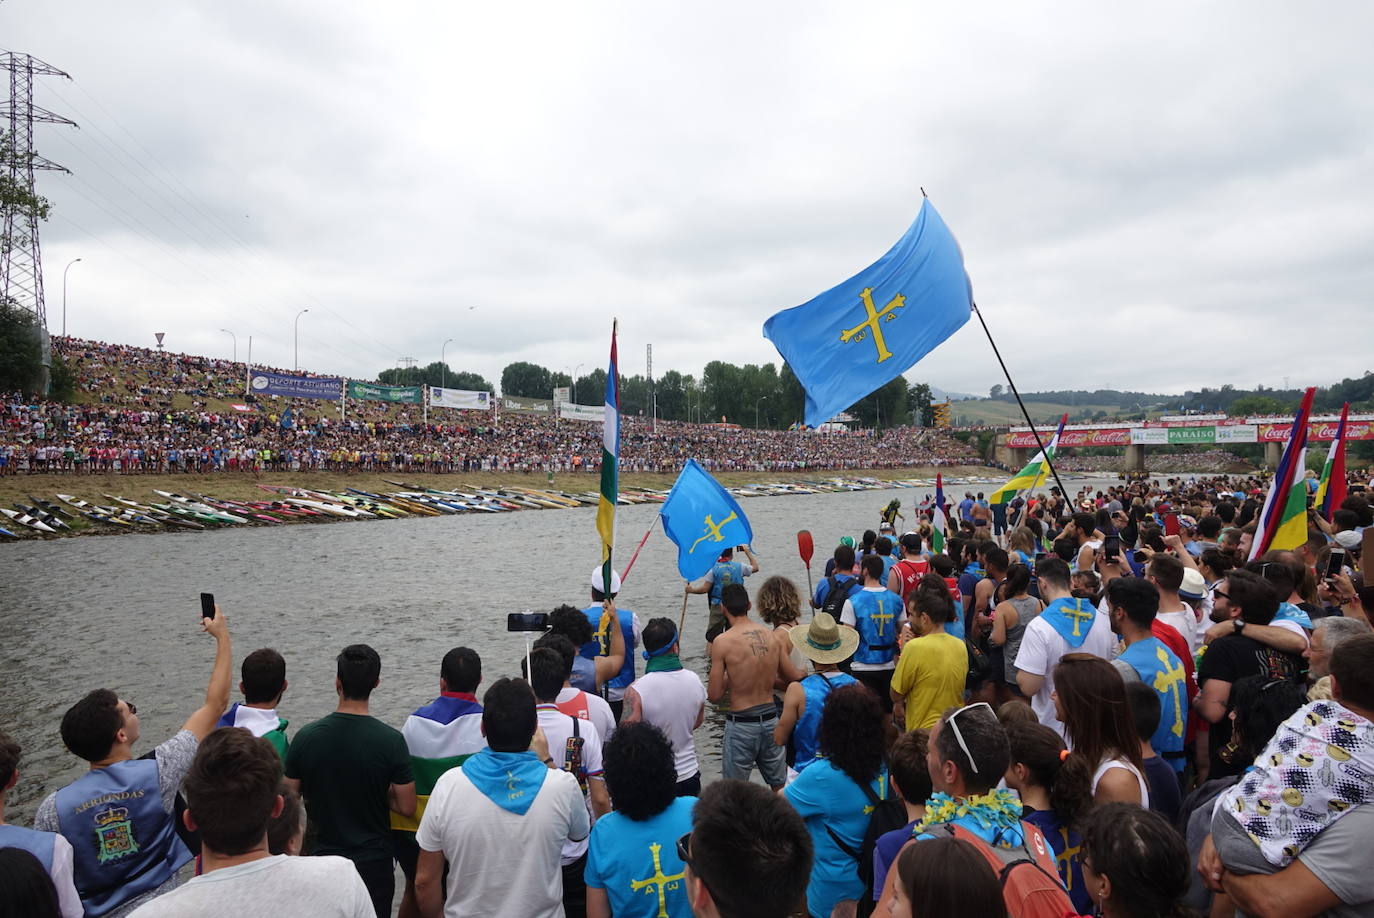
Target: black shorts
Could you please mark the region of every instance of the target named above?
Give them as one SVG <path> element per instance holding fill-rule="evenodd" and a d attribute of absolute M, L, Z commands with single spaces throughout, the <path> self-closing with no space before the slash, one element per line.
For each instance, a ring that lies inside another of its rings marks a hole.
<path fill-rule="evenodd" d="M 414 883 L 420 849 L 414 832 L 402 831 L 392 829 L 391 834 L 395 860 L 399 865 L 408 883 Z"/>

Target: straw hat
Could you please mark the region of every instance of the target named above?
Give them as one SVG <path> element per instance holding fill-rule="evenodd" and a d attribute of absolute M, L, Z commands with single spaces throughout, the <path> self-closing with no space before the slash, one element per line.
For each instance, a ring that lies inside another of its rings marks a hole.
<path fill-rule="evenodd" d="M 788 634 L 796 648 L 805 656 L 816 663 L 825 664 L 838 663 L 853 655 L 859 644 L 859 635 L 854 629 L 838 627 L 831 614 L 822 612 L 816 614 L 807 628 L 793 627 Z"/>

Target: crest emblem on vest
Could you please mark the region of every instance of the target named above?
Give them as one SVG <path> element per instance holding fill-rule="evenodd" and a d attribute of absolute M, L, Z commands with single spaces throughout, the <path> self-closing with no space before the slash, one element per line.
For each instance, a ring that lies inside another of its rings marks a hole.
<path fill-rule="evenodd" d="M 128 817 L 128 809 L 121 807 L 110 807 L 94 815 L 95 828 L 99 849 L 96 857 L 99 863 L 114 861 L 136 853 L 140 850 L 139 846 L 133 832 L 132 822 Z"/>

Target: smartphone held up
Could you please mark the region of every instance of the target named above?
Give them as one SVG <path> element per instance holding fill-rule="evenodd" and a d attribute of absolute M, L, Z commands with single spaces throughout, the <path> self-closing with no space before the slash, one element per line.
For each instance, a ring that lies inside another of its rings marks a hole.
<path fill-rule="evenodd" d="M 200 603 L 201 617 L 204 619 L 213 619 L 216 615 L 216 605 L 214 595 L 211 593 L 202 592 L 200 595 Z"/>

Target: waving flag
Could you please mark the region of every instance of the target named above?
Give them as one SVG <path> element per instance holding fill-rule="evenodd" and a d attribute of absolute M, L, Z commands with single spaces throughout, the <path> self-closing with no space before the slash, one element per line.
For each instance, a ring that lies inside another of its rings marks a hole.
<path fill-rule="evenodd" d="M 607 596 L 611 595 L 615 510 L 618 500 L 618 456 L 620 436 L 618 393 L 618 367 L 616 341 L 617 322 L 613 321 L 613 327 L 604 406 L 604 417 L 600 489 L 596 525 L 602 544 L 603 591 Z"/>
<path fill-rule="evenodd" d="M 1257 529 L 1248 561 L 1255 559 L 1272 549 L 1293 549 L 1305 542 L 1308 534 L 1306 511 L 1308 491 L 1305 481 L 1305 454 L 1309 431 L 1308 424 L 1316 387 L 1307 388 L 1290 431 L 1289 438 L 1258 521 Z"/>
<path fill-rule="evenodd" d="M 943 553 L 946 545 L 948 526 L 946 512 L 946 505 L 942 482 L 942 474 L 937 472 L 937 476 L 935 496 L 935 507 L 932 519 L 933 532 L 931 542 L 932 552 L 936 554 Z"/>
<path fill-rule="evenodd" d="M 1019 492 L 1041 487 L 1047 480 L 1050 473 L 1050 467 L 1067 419 L 1067 412 L 1062 416 L 1055 434 L 1043 451 L 1038 452 L 1032 460 L 1010 480 L 988 498 L 991 505 L 1009 504 Z"/>
<path fill-rule="evenodd" d="M 764 335 L 772 341 L 806 390 L 805 422 L 816 428 L 907 370 L 966 323 L 972 310 L 971 288 L 956 239 L 928 200 L 923 202 L 919 215 L 903 237 L 879 260 L 851 278 L 799 306 L 776 313 L 764 324 Z"/>
<path fill-rule="evenodd" d="M 709 570 L 725 548 L 749 544 L 753 537 L 752 529 L 745 515 L 734 498 L 702 467 L 693 458 L 688 460 L 660 510 L 665 533 L 678 546 L 678 567 L 682 576 L 689 581 L 698 579 Z"/>
<path fill-rule="evenodd" d="M 1330 521 L 1335 510 L 1339 509 L 1347 494 L 1347 479 L 1345 465 L 1345 438 L 1349 404 L 1344 403 L 1335 438 L 1331 444 L 1321 477 L 1321 481 L 1315 496 L 1315 503 L 1323 517 Z"/>

